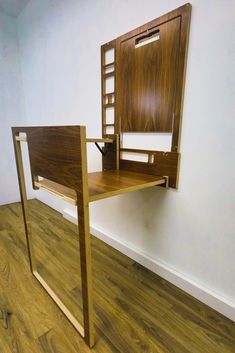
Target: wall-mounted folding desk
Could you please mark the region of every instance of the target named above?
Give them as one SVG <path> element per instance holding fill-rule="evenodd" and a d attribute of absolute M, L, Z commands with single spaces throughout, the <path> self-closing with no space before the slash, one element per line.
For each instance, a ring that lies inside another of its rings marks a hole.
<path fill-rule="evenodd" d="M 100 172 L 88 173 L 88 186 L 89 202 L 95 201 L 133 191 L 139 190 L 153 186 L 160 185 L 165 185 L 166 181 L 166 178 L 159 176 L 155 176 L 121 170 L 115 170 L 113 171 L 104 171 Z M 76 194 L 73 190 L 56 183 L 47 179 L 43 179 L 42 181 L 34 183 L 36 186 L 54 194 L 57 196 L 62 197 L 65 201 L 69 202 L 74 205 L 77 205 L 77 199 Z"/>
<path fill-rule="evenodd" d="M 179 166 L 179 141 L 182 110 L 184 78 L 191 7 L 189 3 L 106 44 L 101 47 L 102 103 L 102 138 L 94 139 L 86 138 L 85 126 L 16 127 L 12 128 L 26 234 L 31 270 L 34 275 L 83 337 L 91 348 L 94 344 L 91 259 L 89 224 L 89 203 L 98 200 L 133 191 L 156 186 L 177 188 Z M 33 186 L 34 190 L 43 189 L 76 206 L 78 214 L 84 328 L 77 320 L 38 272 L 34 256 L 21 149 L 21 142 L 27 142 Z M 170 152 L 123 148 L 121 136 L 123 132 L 172 132 L 172 146 Z M 103 170 L 99 172 L 87 173 L 87 143 L 95 143 L 102 154 Z M 147 155 L 147 163 L 123 158 L 124 152 Z M 113 82 L 113 89 L 109 91 L 107 82 L 110 78 Z M 110 51 L 114 53 L 111 61 L 106 60 Z M 111 110 L 113 114 L 113 122 L 107 121 Z M 97 144 L 103 142 L 103 149 Z"/>

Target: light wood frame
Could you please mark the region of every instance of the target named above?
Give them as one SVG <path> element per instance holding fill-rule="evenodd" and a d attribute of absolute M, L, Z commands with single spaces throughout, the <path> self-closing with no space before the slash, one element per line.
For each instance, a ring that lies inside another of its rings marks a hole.
<path fill-rule="evenodd" d="M 12 128 L 17 170 L 19 183 L 24 223 L 27 245 L 30 267 L 32 273 L 66 316 L 83 338 L 89 347 L 94 347 L 94 328 L 93 309 L 92 286 L 91 252 L 89 225 L 89 201 L 87 175 L 87 166 L 86 143 L 86 134 L 85 127 L 81 126 L 80 125 L 79 130 L 77 142 L 79 147 L 77 151 L 80 151 L 81 163 L 80 169 L 81 173 L 79 182 L 81 187 L 76 190 L 78 202 L 77 207 L 79 230 L 80 255 L 82 290 L 84 327 L 79 323 L 75 317 L 41 276 L 37 270 L 32 243 L 32 238 L 28 204 L 22 155 L 21 146 L 22 141 L 27 142 L 27 133 L 31 134 L 31 132 L 37 131 L 38 127 L 32 128 Z M 37 189 L 37 181 L 34 174 L 32 178 L 34 188 Z M 20 138 L 20 133 L 26 133 L 26 136 Z M 51 128 L 44 127 L 44 132 Z M 30 155 L 30 143 L 28 143 L 29 153 Z"/>
<path fill-rule="evenodd" d="M 114 138 L 92 139 L 86 139 L 85 127 L 79 126 L 49 126 L 45 127 L 13 127 L 12 129 L 20 191 L 30 267 L 32 273 L 85 340 L 89 347 L 94 346 L 94 334 L 91 261 L 91 253 L 89 223 L 89 202 L 95 201 L 109 197 L 158 185 L 168 187 L 168 177 L 144 174 L 119 170 L 119 138 L 117 134 Z M 27 142 L 28 148 L 33 188 L 36 190 L 40 188 L 77 206 L 79 231 L 80 253 L 82 288 L 83 308 L 84 328 L 78 321 L 38 272 L 34 255 L 28 204 L 21 148 L 21 142 Z M 103 150 L 108 160 L 102 160 L 106 170 L 102 172 L 87 173 L 87 166 L 86 143 L 99 141 L 105 144 Z M 43 180 L 38 179 L 43 176 Z"/>

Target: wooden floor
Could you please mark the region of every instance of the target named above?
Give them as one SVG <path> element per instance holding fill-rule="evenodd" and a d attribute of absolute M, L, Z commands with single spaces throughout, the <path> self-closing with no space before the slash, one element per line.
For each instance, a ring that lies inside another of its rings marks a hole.
<path fill-rule="evenodd" d="M 92 351 L 96 353 L 224 353 L 235 353 L 235 323 L 229 320 L 128 258 L 92 236 L 92 247 L 96 335 L 96 344 Z M 0 208 L 0 353 L 85 353 L 90 351 L 72 326 L 30 272 L 27 255 L 20 204 L 9 204 Z M 44 277 L 53 284 L 53 276 L 56 280 L 54 286 L 79 319 L 81 318 L 81 307 L 78 263 L 76 255 L 77 239 L 75 226 L 62 218 L 60 214 L 36 200 L 30 201 L 33 231 L 37 233 L 34 245 L 38 260 L 38 267 Z M 7 329 L 1 314 L 1 310 L 7 310 L 11 313 Z"/>

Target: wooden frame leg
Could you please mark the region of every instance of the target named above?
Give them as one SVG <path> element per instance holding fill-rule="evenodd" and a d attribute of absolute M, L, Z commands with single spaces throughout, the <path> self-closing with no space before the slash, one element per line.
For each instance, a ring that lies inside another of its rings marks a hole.
<path fill-rule="evenodd" d="M 78 212 L 79 239 L 80 247 L 80 253 L 82 289 L 83 307 L 84 327 L 85 341 L 89 347 L 94 347 L 94 329 L 93 306 L 92 283 L 91 255 L 90 235 L 89 222 L 89 202 L 84 200 L 83 195 L 78 195 L 78 204 L 77 208 Z"/>
<path fill-rule="evenodd" d="M 16 135 L 13 134 L 13 138 L 14 144 L 15 154 L 17 170 L 19 185 L 20 190 L 21 202 L 23 214 L 24 225 L 27 245 L 30 268 L 31 272 L 33 273 L 34 268 L 34 264 L 33 249 L 31 235 L 31 227 L 29 213 L 28 205 L 26 188 L 25 183 L 25 179 L 23 165 L 23 161 L 21 148 L 20 141 L 16 140 Z"/>
<path fill-rule="evenodd" d="M 32 238 L 27 196 L 23 166 L 22 152 L 19 138 L 19 134 L 13 134 L 17 170 L 19 183 L 24 224 L 29 258 L 31 272 L 35 276 L 42 286 L 62 311 L 84 339 L 86 343 L 90 348 L 94 346 L 94 332 L 93 309 L 92 289 L 91 256 L 89 222 L 89 203 L 87 195 L 87 189 L 83 190 L 82 195 L 79 194 L 78 210 L 79 230 L 80 254 L 82 289 L 83 307 L 84 329 L 82 326 L 67 308 L 56 294 L 50 287 L 37 271 L 37 267 L 34 259 Z"/>

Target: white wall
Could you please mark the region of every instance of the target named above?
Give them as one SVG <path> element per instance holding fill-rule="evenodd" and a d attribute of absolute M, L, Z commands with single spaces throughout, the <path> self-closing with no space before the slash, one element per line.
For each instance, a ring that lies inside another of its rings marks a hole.
<path fill-rule="evenodd" d="M 179 191 L 154 188 L 97 202 L 91 205 L 91 223 L 98 236 L 99 230 L 120 244 L 167 268 L 202 290 L 201 296 L 184 284 L 179 285 L 235 320 L 235 232 L 234 213 L 235 209 L 234 184 L 235 119 L 234 112 L 234 61 L 235 57 L 234 38 L 234 22 L 235 2 L 231 0 L 192 0 L 193 7 L 187 73 L 181 146 L 182 158 L 181 163 Z M 18 23 L 23 81 L 26 101 L 26 114 L 31 124 L 86 124 L 89 137 L 101 135 L 100 73 L 100 45 L 126 32 L 183 4 L 181 0 L 149 0 L 144 3 L 140 0 L 114 0 L 110 1 L 74 0 L 31 0 L 18 19 Z M 61 211 L 67 206 L 41 192 L 41 199 Z M 97 161 L 99 154 L 91 147 L 89 157 L 90 170 L 95 170 L 101 165 Z M 225 310 L 205 297 L 208 293 L 228 305 Z"/>
<path fill-rule="evenodd" d="M 16 171 L 11 133 L 11 126 L 24 124 L 24 106 L 22 85 L 20 71 L 16 25 L 16 20 L 0 12 L 0 204 L 7 204 L 19 200 L 19 192 Z"/>

